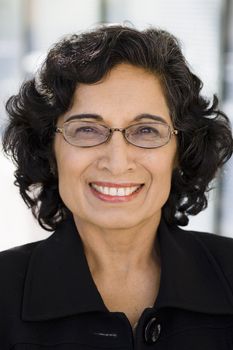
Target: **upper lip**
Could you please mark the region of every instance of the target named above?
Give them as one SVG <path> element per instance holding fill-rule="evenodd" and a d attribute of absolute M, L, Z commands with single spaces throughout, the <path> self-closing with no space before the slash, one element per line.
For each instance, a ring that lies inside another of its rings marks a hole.
<path fill-rule="evenodd" d="M 122 188 L 129 187 L 133 187 L 143 185 L 143 183 L 114 183 L 108 182 L 96 181 L 92 181 L 94 182 L 90 182 L 90 184 L 93 183 L 97 185 L 98 186 L 109 187 Z"/>

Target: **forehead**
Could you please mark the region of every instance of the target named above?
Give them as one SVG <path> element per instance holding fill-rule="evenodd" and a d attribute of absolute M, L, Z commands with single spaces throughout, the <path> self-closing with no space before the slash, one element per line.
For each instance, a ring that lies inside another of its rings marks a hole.
<path fill-rule="evenodd" d="M 72 114 L 87 113 L 93 113 L 101 115 L 107 121 L 118 120 L 129 121 L 137 115 L 146 113 L 158 115 L 162 117 L 168 122 L 170 122 L 170 115 L 160 81 L 158 76 L 147 71 L 140 67 L 136 67 L 125 63 L 115 67 L 100 81 L 94 84 L 79 84 L 75 92 L 72 106 L 66 115 L 65 119 Z"/>

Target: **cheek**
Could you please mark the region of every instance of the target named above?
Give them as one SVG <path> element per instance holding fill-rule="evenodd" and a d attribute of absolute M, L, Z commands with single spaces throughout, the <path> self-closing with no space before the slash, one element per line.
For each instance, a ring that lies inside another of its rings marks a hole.
<path fill-rule="evenodd" d="M 82 165 L 85 166 L 85 160 L 88 158 L 81 152 L 79 152 L 79 149 L 74 147 L 70 145 L 62 139 L 61 138 L 56 140 L 55 141 L 54 149 L 55 151 L 55 155 L 57 163 L 59 181 L 63 176 L 67 176 L 71 177 L 77 172 L 79 172 L 79 169 Z"/>
<path fill-rule="evenodd" d="M 64 157 L 60 157 L 57 161 L 58 174 L 59 184 L 68 186 L 69 188 L 69 182 L 72 186 L 73 181 L 80 179 L 81 176 L 86 167 L 88 166 L 86 158 L 78 157 L 74 155 L 70 154 Z"/>
<path fill-rule="evenodd" d="M 171 189 L 171 182 L 173 170 L 174 161 L 170 158 L 166 159 L 163 157 L 157 157 L 155 161 L 151 159 L 151 164 L 153 164 L 150 169 L 151 178 L 151 182 L 148 188 L 148 201 L 151 212 L 153 213 L 153 211 L 163 207 L 167 200 L 169 196 Z"/>
<path fill-rule="evenodd" d="M 72 152 L 67 153 L 61 153 L 57 159 L 58 176 L 58 180 L 59 194 L 67 208 L 72 212 L 75 212 L 77 209 L 77 198 L 82 198 L 83 196 L 82 189 L 83 191 L 83 180 L 82 182 L 83 177 L 83 173 L 88 165 L 87 163 L 87 159 Z"/>
<path fill-rule="evenodd" d="M 162 207 L 168 199 L 171 188 L 171 183 L 172 175 L 175 164 L 175 152 L 164 152 L 164 149 L 161 149 L 160 151 L 150 155 L 146 158 L 147 169 L 150 174 L 151 178 L 150 184 L 148 188 L 149 201 L 151 208 L 158 207 L 156 206 Z"/>
<path fill-rule="evenodd" d="M 166 180 L 171 178 L 173 170 L 175 166 L 175 154 L 171 154 L 170 152 L 165 153 L 161 152 L 157 152 L 156 154 L 149 155 L 144 158 L 145 162 L 145 165 L 149 171 L 152 177 L 154 177 L 161 180 Z"/>
<path fill-rule="evenodd" d="M 87 161 L 85 157 L 84 157 L 71 147 L 64 145 L 56 152 L 57 167 L 58 173 L 59 189 L 61 197 L 67 193 L 73 192 L 75 187 L 74 182 L 75 180 L 77 185 L 77 179 L 79 180 L 83 170 L 87 165 Z"/>

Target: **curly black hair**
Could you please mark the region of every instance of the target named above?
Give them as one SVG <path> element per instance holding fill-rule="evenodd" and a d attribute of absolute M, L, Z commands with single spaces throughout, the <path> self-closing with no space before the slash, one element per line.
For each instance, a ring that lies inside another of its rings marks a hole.
<path fill-rule="evenodd" d="M 151 27 L 141 31 L 129 26 L 119 25 L 99 25 L 93 29 L 77 34 L 70 35 L 62 39 L 51 48 L 44 63 L 35 76 L 23 83 L 18 94 L 9 98 L 6 107 L 9 117 L 9 123 L 5 130 L 3 138 L 3 151 L 12 157 L 17 166 L 15 173 L 15 184 L 19 187 L 21 196 L 30 208 L 42 227 L 48 230 L 54 230 L 70 213 L 64 204 L 59 194 L 58 185 L 58 175 L 56 169 L 56 162 L 53 149 L 54 135 L 54 127 L 59 117 L 70 108 L 75 90 L 79 83 L 91 84 L 102 80 L 113 67 L 121 63 L 127 63 L 143 68 L 159 78 L 167 101 L 174 127 L 179 130 L 178 139 L 178 167 L 173 171 L 171 191 L 168 199 L 163 208 L 163 215 L 169 224 L 188 225 L 188 215 L 195 215 L 207 207 L 207 195 L 211 181 L 215 178 L 217 171 L 232 155 L 233 145 L 231 128 L 228 117 L 218 109 L 218 98 L 214 95 L 211 101 L 201 95 L 202 82 L 190 69 L 182 53 L 179 41 L 172 35 L 166 31 Z"/>

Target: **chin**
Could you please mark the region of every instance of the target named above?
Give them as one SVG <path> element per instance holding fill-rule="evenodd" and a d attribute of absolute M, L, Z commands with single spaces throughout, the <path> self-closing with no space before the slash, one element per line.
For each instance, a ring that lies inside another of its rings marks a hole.
<path fill-rule="evenodd" d="M 106 217 L 104 217 L 101 221 L 101 217 L 99 215 L 94 221 L 93 215 L 89 220 L 87 219 L 90 225 L 97 226 L 104 229 L 115 230 L 122 230 L 129 229 L 138 225 L 140 225 L 140 220 L 131 218 L 129 213 L 128 217 L 123 217 L 123 215 L 115 215 L 111 216 L 110 214 Z"/>

